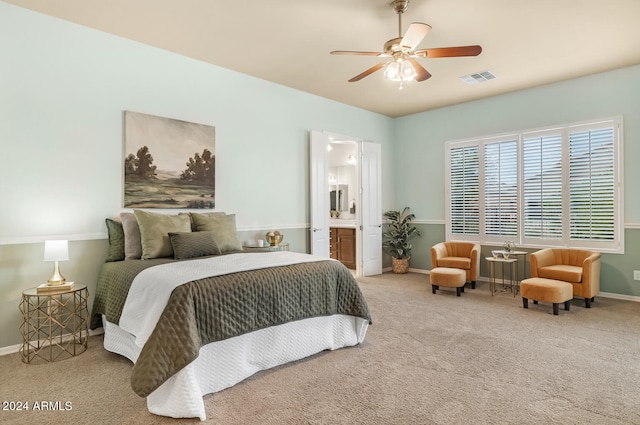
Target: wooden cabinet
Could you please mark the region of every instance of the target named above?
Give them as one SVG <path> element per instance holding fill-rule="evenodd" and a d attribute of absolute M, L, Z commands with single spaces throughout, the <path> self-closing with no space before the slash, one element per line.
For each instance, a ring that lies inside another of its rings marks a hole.
<path fill-rule="evenodd" d="M 330 257 L 338 260 L 351 269 L 356 269 L 356 247 L 355 228 L 340 228 L 332 227 L 330 230 Z"/>

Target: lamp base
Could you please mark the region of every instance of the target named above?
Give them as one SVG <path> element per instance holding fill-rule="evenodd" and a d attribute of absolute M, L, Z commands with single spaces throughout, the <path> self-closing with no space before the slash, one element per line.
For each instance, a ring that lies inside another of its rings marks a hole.
<path fill-rule="evenodd" d="M 67 280 L 61 274 L 59 270 L 59 268 L 58 261 L 55 261 L 53 275 L 48 279 L 47 284 L 50 286 L 55 286 L 64 284 Z"/>

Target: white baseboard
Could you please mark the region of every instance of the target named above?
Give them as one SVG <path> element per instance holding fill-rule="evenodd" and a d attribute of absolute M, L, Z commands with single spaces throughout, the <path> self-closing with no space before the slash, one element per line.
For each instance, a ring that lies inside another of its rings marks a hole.
<path fill-rule="evenodd" d="M 635 296 L 627 295 L 612 293 L 605 292 L 601 292 L 596 296 L 606 298 L 616 299 L 634 302 L 640 302 L 640 296 Z M 407 269 L 410 272 L 422 274 L 430 274 L 430 270 L 411 268 Z M 489 282 L 489 277 L 480 276 L 477 281 Z M 393 269 L 389 267 L 384 269 L 383 268 L 383 272 L 389 272 Z"/>
<path fill-rule="evenodd" d="M 22 345 L 23 344 L 18 344 L 14 345 L 5 347 L 0 347 L 0 356 L 12 354 L 19 352 L 19 350 Z M 99 328 L 95 330 L 89 330 L 89 334 L 90 338 L 92 336 L 99 335 L 104 333 L 103 328 Z"/>

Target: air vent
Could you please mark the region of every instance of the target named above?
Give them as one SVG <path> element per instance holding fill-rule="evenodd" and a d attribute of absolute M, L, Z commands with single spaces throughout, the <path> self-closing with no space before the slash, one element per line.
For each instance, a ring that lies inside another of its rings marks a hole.
<path fill-rule="evenodd" d="M 497 77 L 489 71 L 480 72 L 459 77 L 461 80 L 470 85 L 473 85 L 492 80 Z"/>

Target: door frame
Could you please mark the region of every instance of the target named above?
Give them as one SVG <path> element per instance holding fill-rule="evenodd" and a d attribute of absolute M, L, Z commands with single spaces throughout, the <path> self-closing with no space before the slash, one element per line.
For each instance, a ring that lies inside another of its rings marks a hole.
<path fill-rule="evenodd" d="M 322 215 L 322 211 L 313 211 L 319 207 L 329 206 L 328 161 L 328 149 L 320 153 L 318 145 L 314 149 L 311 139 L 314 137 L 323 141 L 325 149 L 332 140 L 339 140 L 347 142 L 354 142 L 357 161 L 356 166 L 357 186 L 356 191 L 357 195 L 356 230 L 356 276 L 364 276 L 364 251 L 363 247 L 364 237 L 363 220 L 364 208 L 363 197 L 362 166 L 363 144 L 370 143 L 350 136 L 325 131 L 311 130 L 310 135 L 310 216 L 311 220 L 310 227 L 310 242 L 313 255 L 319 253 L 328 258 L 329 254 L 328 242 L 325 250 L 322 234 L 329 231 L 329 221 L 328 208 L 323 208 L 327 211 Z M 313 158 L 314 152 L 323 156 L 325 164 L 321 164 L 318 158 Z M 380 200 L 381 194 L 381 188 L 378 184 L 376 197 Z M 381 209 L 377 214 L 381 224 L 382 216 Z M 380 272 L 382 269 L 382 259 L 380 254 Z M 317 238 L 322 243 L 315 243 Z M 323 194 L 323 198 L 319 198 L 319 194 Z M 380 176 L 376 177 L 380 180 Z"/>

